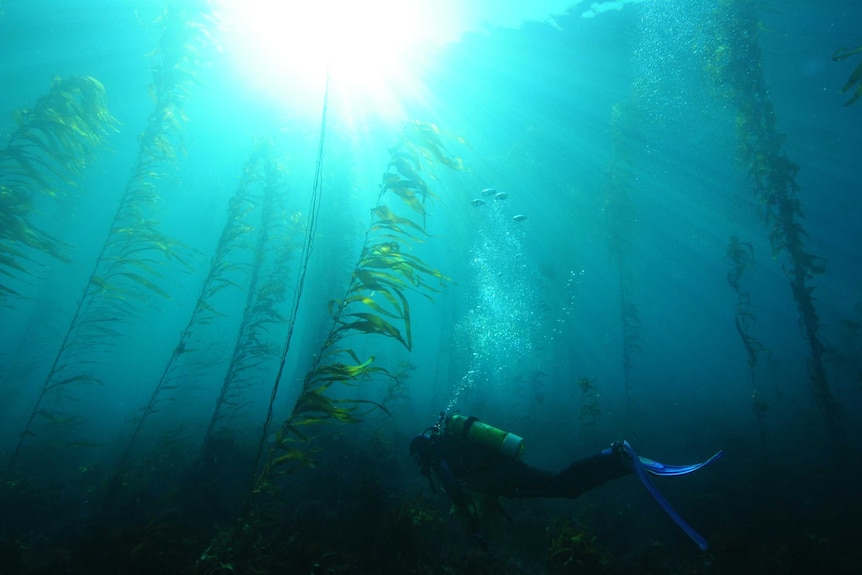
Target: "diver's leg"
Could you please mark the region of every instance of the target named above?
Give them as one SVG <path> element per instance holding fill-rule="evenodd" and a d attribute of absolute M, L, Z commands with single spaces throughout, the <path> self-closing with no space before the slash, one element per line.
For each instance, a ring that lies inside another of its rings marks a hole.
<path fill-rule="evenodd" d="M 492 468 L 472 473 L 465 477 L 467 488 L 471 491 L 510 498 L 525 497 L 558 497 L 552 493 L 558 492 L 558 474 L 530 466 L 520 461 L 507 461 Z"/>
<path fill-rule="evenodd" d="M 572 463 L 557 475 L 558 486 L 561 494 L 557 497 L 574 498 L 611 480 L 633 473 L 633 468 L 629 457 L 620 447 L 621 443 L 592 456 Z"/>
<path fill-rule="evenodd" d="M 469 486 L 471 490 L 513 498 L 575 498 L 585 492 L 616 478 L 633 473 L 630 457 L 616 445 L 596 455 L 576 461 L 557 474 L 529 466 L 518 460 L 495 470 L 493 474 L 484 474 L 480 477 L 474 477 Z"/>
<path fill-rule="evenodd" d="M 575 498 L 585 492 L 613 479 L 633 473 L 630 457 L 618 447 L 621 443 L 596 455 L 574 462 L 559 473 L 555 473 L 530 466 L 520 461 L 512 461 L 470 474 L 464 478 L 470 491 L 495 495 L 511 498 Z"/>

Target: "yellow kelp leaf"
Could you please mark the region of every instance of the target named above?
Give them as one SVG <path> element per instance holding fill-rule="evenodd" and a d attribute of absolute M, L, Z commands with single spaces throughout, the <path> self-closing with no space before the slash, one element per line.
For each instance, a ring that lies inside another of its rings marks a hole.
<path fill-rule="evenodd" d="M 839 61 L 857 53 L 862 53 L 862 45 L 861 45 L 851 49 L 840 49 L 834 52 L 832 56 L 833 61 Z"/>
<path fill-rule="evenodd" d="M 399 278 L 391 274 L 377 270 L 372 270 L 370 274 L 376 278 L 376 287 L 373 291 L 375 296 L 381 296 L 391 303 L 394 308 L 399 309 L 404 309 L 398 302 L 406 303 L 406 299 L 403 294 L 407 289 L 412 287 Z M 349 293 L 361 293 L 364 288 L 364 284 L 357 284 Z"/>
<path fill-rule="evenodd" d="M 406 123 L 404 130 L 405 138 L 425 152 L 429 153 L 435 158 L 446 166 L 458 171 L 463 170 L 463 161 L 459 158 L 450 155 L 442 141 L 439 129 L 435 124 L 413 120 Z"/>
<path fill-rule="evenodd" d="M 423 235 L 427 233 L 422 226 L 407 218 L 397 216 L 392 210 L 385 205 L 380 205 L 373 209 L 373 214 L 379 219 L 372 225 L 390 225 L 407 226 L 421 232 Z"/>
<path fill-rule="evenodd" d="M 367 333 L 374 333 L 391 337 L 399 341 L 409 350 L 410 346 L 396 327 L 382 318 L 376 315 L 367 313 L 352 313 L 348 316 L 359 318 L 359 321 L 355 321 L 343 324 L 338 331 L 355 330 Z"/>
<path fill-rule="evenodd" d="M 398 174 L 399 174 L 405 178 L 416 181 L 421 180 L 419 173 L 418 175 L 419 165 L 415 160 L 416 159 L 403 155 L 393 154 L 392 158 L 389 165 L 389 168 L 395 168 Z"/>
<path fill-rule="evenodd" d="M 294 415 L 312 412 L 324 413 L 327 417 L 335 419 L 342 422 L 357 422 L 358 420 L 351 415 L 351 409 L 344 408 L 335 406 L 331 399 L 322 394 L 322 392 L 308 390 L 302 393 L 295 406 L 293 411 Z M 303 416 L 301 421 L 294 422 L 294 425 L 305 424 L 307 420 L 312 420 L 316 418 L 307 418 Z"/>
<path fill-rule="evenodd" d="M 398 319 L 403 319 L 403 312 L 400 308 L 396 308 L 396 312 L 393 312 L 385 308 L 370 297 L 362 295 L 351 297 L 344 301 L 345 306 L 356 303 L 364 305 L 381 314 Z"/>
<path fill-rule="evenodd" d="M 391 188 L 393 192 L 397 194 L 411 209 L 420 214 L 425 215 L 426 213 L 424 206 L 412 189 L 406 187 L 402 188 Z"/>
<path fill-rule="evenodd" d="M 310 463 L 311 459 L 309 455 L 296 448 L 290 448 L 286 454 L 277 457 L 270 461 L 270 466 L 276 466 L 294 462 L 302 464 L 306 464 Z"/>
<path fill-rule="evenodd" d="M 37 414 L 52 422 L 50 423 L 61 425 L 78 425 L 84 421 L 84 417 L 72 415 L 67 413 L 54 411 L 50 412 L 46 410 L 38 410 Z"/>
<path fill-rule="evenodd" d="M 439 291 L 426 283 L 423 279 L 423 275 L 434 277 L 440 280 L 442 284 L 450 279 L 442 274 L 442 273 L 427 266 L 418 257 L 407 254 L 399 254 L 391 253 L 384 257 L 367 257 L 361 261 L 363 267 L 371 269 L 365 270 L 372 274 L 377 287 L 372 289 L 380 289 L 388 283 L 398 289 L 410 287 L 415 289 L 420 287 L 433 291 Z M 378 270 L 388 269 L 398 273 L 401 277 L 405 278 L 407 282 L 390 273 Z M 429 297 L 428 295 L 419 290 L 422 295 Z"/>
<path fill-rule="evenodd" d="M 289 421 L 285 423 L 284 428 L 285 432 L 288 432 L 294 434 L 300 438 L 300 440 L 307 442 L 310 439 L 305 435 Z M 280 432 L 276 441 L 277 445 L 281 448 L 289 449 L 289 442 L 296 441 L 288 437 L 283 437 Z"/>
<path fill-rule="evenodd" d="M 401 257 L 411 262 L 411 267 L 423 273 L 439 279 L 443 281 L 449 281 L 450 279 L 437 270 L 428 267 L 419 257 L 408 254 L 401 254 Z"/>
<path fill-rule="evenodd" d="M 386 413 L 386 414 L 391 416 L 391 414 L 387 408 L 382 404 L 374 401 L 361 399 L 354 399 L 350 400 L 345 400 L 355 404 L 370 404 L 375 408 L 380 409 Z"/>
<path fill-rule="evenodd" d="M 158 294 L 167 299 L 171 299 L 170 295 L 156 285 L 151 281 L 138 274 L 131 272 L 119 272 L 114 275 L 126 277 Z"/>
<path fill-rule="evenodd" d="M 862 64 L 859 64 L 845 85 L 842 89 L 842 92 L 846 92 L 850 90 L 854 84 L 859 84 L 851 99 L 843 105 L 848 106 L 852 104 L 862 96 Z"/>
<path fill-rule="evenodd" d="M 315 371 L 316 374 L 328 374 L 343 375 L 353 379 L 364 374 L 372 364 L 375 358 L 372 355 L 369 359 L 362 363 L 357 365 L 349 365 L 337 362 L 327 365 L 319 366 Z"/>
<path fill-rule="evenodd" d="M 52 383 L 45 389 L 52 389 L 57 387 L 79 383 L 82 384 L 89 384 L 93 383 L 101 385 L 104 383 L 100 379 L 88 374 L 80 374 L 80 375 L 69 377 Z"/>
<path fill-rule="evenodd" d="M 388 289 L 387 286 L 397 289 L 410 287 L 396 276 L 375 270 L 363 269 L 358 269 L 353 272 L 354 278 L 361 282 L 352 288 L 350 292 L 358 291 L 361 289 L 367 289 L 371 291 L 384 291 Z"/>
<path fill-rule="evenodd" d="M 327 413 L 334 408 L 330 399 L 323 394 L 323 390 L 319 389 L 307 389 L 302 392 L 294 407 L 293 414 L 309 412 L 318 412 Z M 312 418 L 303 418 L 302 422 L 295 422 L 294 425 L 306 425 Z"/>

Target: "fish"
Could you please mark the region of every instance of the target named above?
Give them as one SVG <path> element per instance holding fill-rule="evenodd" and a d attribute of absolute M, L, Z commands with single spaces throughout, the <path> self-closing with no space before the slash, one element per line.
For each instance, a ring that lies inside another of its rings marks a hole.
<path fill-rule="evenodd" d="M 478 199 L 472 199 L 471 204 L 474 206 L 480 206 L 485 204 L 486 203 L 484 200 L 476 198 Z"/>
<path fill-rule="evenodd" d="M 519 222 L 527 220 L 527 216 L 525 215 L 519 214 L 512 217 L 513 221 Z"/>
<path fill-rule="evenodd" d="M 497 194 L 497 190 L 493 188 L 486 188 L 482 190 L 481 195 L 484 196 L 491 196 Z"/>
<path fill-rule="evenodd" d="M 500 192 L 495 194 L 494 199 L 497 200 L 504 200 L 509 197 L 507 192 Z"/>

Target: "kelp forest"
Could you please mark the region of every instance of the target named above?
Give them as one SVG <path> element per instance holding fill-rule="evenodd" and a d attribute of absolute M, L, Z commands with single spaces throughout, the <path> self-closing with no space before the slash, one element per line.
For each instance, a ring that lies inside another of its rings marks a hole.
<path fill-rule="evenodd" d="M 0 113 L 0 573 L 316 574 L 854 573 L 862 557 L 858 548 L 862 347 L 858 158 L 862 83 L 862 12 L 851 2 L 770 4 L 759 0 L 636 0 L 554 3 L 514 8 L 477 0 L 474 15 L 449 3 L 328 3 L 319 11 L 258 0 L 145 0 L 130 3 L 0 2 Z M 442 440 L 489 444 L 508 466 L 487 491 L 475 491 Z M 587 477 L 575 496 L 542 495 L 540 487 L 612 453 L 625 469 Z M 535 467 L 544 470 L 513 489 L 520 474 Z"/>

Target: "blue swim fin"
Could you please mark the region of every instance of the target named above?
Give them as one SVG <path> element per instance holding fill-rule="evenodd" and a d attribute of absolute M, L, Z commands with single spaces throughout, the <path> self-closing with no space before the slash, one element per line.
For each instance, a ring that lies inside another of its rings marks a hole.
<path fill-rule="evenodd" d="M 631 457 L 635 473 L 647 490 L 671 518 L 698 546 L 703 552 L 709 548 L 706 540 L 700 535 L 677 513 L 652 482 L 647 473 L 663 476 L 677 476 L 693 472 L 719 458 L 724 453 L 720 451 L 704 462 L 686 466 L 674 466 L 666 465 L 638 456 L 628 442 L 624 440 L 623 448 Z"/>
<path fill-rule="evenodd" d="M 723 455 L 723 451 L 721 450 L 705 461 L 690 465 L 681 466 L 669 465 L 658 462 L 639 455 L 639 460 L 647 472 L 659 476 L 675 476 L 684 475 L 695 471 L 718 459 Z"/>

